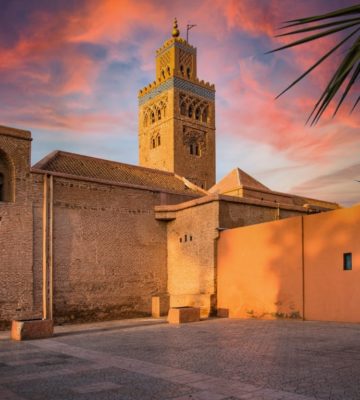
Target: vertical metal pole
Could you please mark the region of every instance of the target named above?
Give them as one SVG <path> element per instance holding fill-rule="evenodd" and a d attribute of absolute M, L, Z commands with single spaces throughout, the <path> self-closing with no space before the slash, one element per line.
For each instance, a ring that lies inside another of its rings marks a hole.
<path fill-rule="evenodd" d="M 42 218 L 43 222 L 42 239 L 42 280 L 43 310 L 43 319 L 48 319 L 47 300 L 47 175 L 44 175 L 43 188 L 43 213 Z"/>
<path fill-rule="evenodd" d="M 53 177 L 54 176 L 50 175 L 49 180 L 49 319 L 53 320 Z"/>

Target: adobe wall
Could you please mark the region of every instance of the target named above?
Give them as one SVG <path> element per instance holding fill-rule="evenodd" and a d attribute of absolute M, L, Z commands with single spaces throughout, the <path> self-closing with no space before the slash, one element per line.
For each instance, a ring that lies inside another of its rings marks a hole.
<path fill-rule="evenodd" d="M 33 276 L 32 271 L 33 245 L 32 224 L 33 220 L 32 205 L 30 195 L 31 191 L 30 162 L 30 153 L 31 137 L 30 132 L 0 126 L 0 158 L 5 159 L 9 169 L 10 186 L 6 188 L 12 190 L 11 196 L 4 201 L 0 201 L 0 328 L 9 325 L 9 320 L 13 318 L 23 318 L 32 313 L 33 299 Z M 4 169 L 3 173 L 8 174 Z"/>
<path fill-rule="evenodd" d="M 222 232 L 218 241 L 217 280 L 217 302 L 218 308 L 229 309 L 229 316 L 247 318 L 299 317 L 303 316 L 302 277 L 302 237 L 301 216 L 272 222 L 233 229 Z"/>
<path fill-rule="evenodd" d="M 69 320 L 91 320 L 148 315 L 151 311 L 151 296 L 166 292 L 167 278 L 166 225 L 154 219 L 154 206 L 165 201 L 183 201 L 189 197 L 168 193 L 164 193 L 69 179 L 54 176 L 54 316 L 57 321 Z M 42 176 L 35 173 L 37 182 L 35 207 L 37 218 L 35 222 L 35 266 L 36 282 L 41 282 L 41 230 L 38 222 L 42 208 L 41 204 Z M 35 294 L 37 305 L 41 305 L 41 285 L 37 285 Z"/>
<path fill-rule="evenodd" d="M 305 318 L 311 320 L 360 322 L 360 228 L 360 205 L 353 207 L 307 217 L 304 220 L 305 288 Z M 343 270 L 343 253 L 352 253 L 352 270 Z"/>
<path fill-rule="evenodd" d="M 346 209 L 341 209 L 324 213 L 277 221 L 225 231 L 221 233 L 218 243 L 217 276 L 218 308 L 228 308 L 231 317 L 302 317 L 309 320 L 360 322 L 360 311 L 358 306 L 360 302 L 360 205 Z M 352 270 L 344 270 L 343 261 L 344 253 L 352 253 Z"/>

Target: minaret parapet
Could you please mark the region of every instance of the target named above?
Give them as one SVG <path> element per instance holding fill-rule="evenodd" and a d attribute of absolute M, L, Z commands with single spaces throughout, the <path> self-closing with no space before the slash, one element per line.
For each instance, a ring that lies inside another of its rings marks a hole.
<path fill-rule="evenodd" d="M 160 48 L 156 50 L 156 55 L 158 55 L 168 48 L 176 43 L 178 43 L 187 47 L 190 51 L 195 52 L 196 50 L 196 48 L 188 43 L 186 40 L 180 37 L 176 37 L 178 38 L 172 38 L 164 42 L 164 43 Z"/>

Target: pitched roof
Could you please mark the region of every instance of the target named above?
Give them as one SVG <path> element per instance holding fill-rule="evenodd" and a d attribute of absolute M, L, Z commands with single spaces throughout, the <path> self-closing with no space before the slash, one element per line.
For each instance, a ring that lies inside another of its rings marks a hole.
<path fill-rule="evenodd" d="M 239 168 L 236 168 L 233 170 L 209 190 L 210 193 L 225 193 L 233 190 L 240 187 L 246 187 L 260 190 L 265 191 L 271 190 L 265 186 Z"/>
<path fill-rule="evenodd" d="M 82 155 L 60 151 L 55 151 L 34 165 L 32 169 L 36 172 L 37 170 L 53 172 L 72 177 L 89 178 L 93 180 L 104 181 L 108 183 L 126 184 L 139 186 L 167 191 L 172 191 L 184 194 L 196 195 L 204 194 L 201 189 L 192 184 L 188 185 L 186 181 L 172 173 L 164 171 L 121 163 Z"/>

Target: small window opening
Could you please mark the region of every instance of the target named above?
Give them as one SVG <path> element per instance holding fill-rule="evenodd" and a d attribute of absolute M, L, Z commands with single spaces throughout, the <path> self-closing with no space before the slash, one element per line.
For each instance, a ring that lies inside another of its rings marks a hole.
<path fill-rule="evenodd" d="M 187 76 L 190 80 L 191 74 L 191 70 L 189 66 L 186 71 Z"/>
<path fill-rule="evenodd" d="M 161 120 L 161 112 L 160 108 L 157 112 L 158 121 L 159 120 Z"/>
<path fill-rule="evenodd" d="M 153 138 L 152 141 L 152 148 L 155 148 L 156 146 L 155 138 Z"/>
<path fill-rule="evenodd" d="M 160 136 L 158 136 L 157 139 L 157 145 L 160 146 L 161 142 Z"/>
<path fill-rule="evenodd" d="M 181 244 L 182 242 L 182 238 L 181 236 L 179 240 L 180 242 Z"/>
<path fill-rule="evenodd" d="M 182 65 L 180 65 L 180 71 L 183 76 L 184 76 L 184 66 Z"/>
<path fill-rule="evenodd" d="M 187 235 L 185 233 L 184 240 L 186 243 L 187 241 Z"/>
<path fill-rule="evenodd" d="M 200 116 L 201 112 L 200 113 L 200 108 L 196 108 L 195 115 L 196 120 L 200 120 Z"/>
<path fill-rule="evenodd" d="M 193 155 L 200 156 L 201 154 L 200 148 L 198 144 L 193 144 L 195 143 L 191 144 L 190 143 L 189 148 L 190 154 Z"/>
<path fill-rule="evenodd" d="M 169 65 L 167 68 L 167 72 L 170 77 L 170 73 L 171 71 Z"/>
<path fill-rule="evenodd" d="M 192 236 L 190 234 L 189 239 L 191 242 L 192 240 Z"/>
<path fill-rule="evenodd" d="M 343 256 L 343 270 L 352 270 L 352 253 L 344 253 Z"/>
<path fill-rule="evenodd" d="M 4 176 L 1 172 L 0 175 L 0 201 L 4 201 Z"/>
<path fill-rule="evenodd" d="M 165 79 L 165 72 L 163 69 L 161 72 L 162 77 Z"/>
<path fill-rule="evenodd" d="M 153 111 L 151 114 L 151 122 L 154 123 L 155 123 L 155 115 Z"/>

